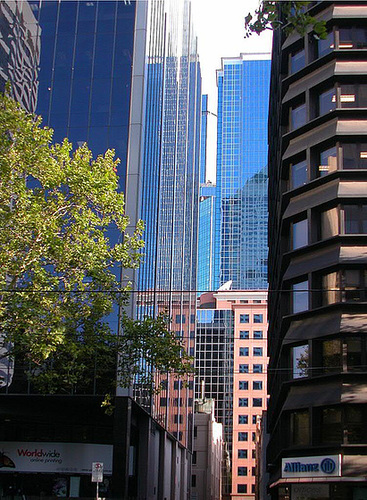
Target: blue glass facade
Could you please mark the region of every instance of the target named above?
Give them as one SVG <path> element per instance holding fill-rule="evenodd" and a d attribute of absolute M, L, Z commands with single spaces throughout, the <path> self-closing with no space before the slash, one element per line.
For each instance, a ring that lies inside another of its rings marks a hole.
<path fill-rule="evenodd" d="M 232 279 L 232 289 L 267 289 L 267 128 L 270 72 L 270 55 L 264 54 L 243 55 L 238 59 L 223 59 L 222 69 L 217 72 L 218 92 L 217 164 L 216 203 L 216 233 L 214 271 L 216 287 Z"/>
<path fill-rule="evenodd" d="M 208 112 L 208 95 L 202 95 L 202 103 L 201 132 L 200 155 L 200 184 L 204 184 L 206 181 L 206 173 L 207 151 L 207 134 Z"/>
<path fill-rule="evenodd" d="M 199 228 L 198 251 L 197 289 L 198 293 L 212 290 L 214 289 L 213 262 L 215 238 L 214 230 L 215 230 L 214 220 L 215 214 L 215 201 L 216 187 L 209 183 L 201 185 L 200 190 L 199 215 Z"/>

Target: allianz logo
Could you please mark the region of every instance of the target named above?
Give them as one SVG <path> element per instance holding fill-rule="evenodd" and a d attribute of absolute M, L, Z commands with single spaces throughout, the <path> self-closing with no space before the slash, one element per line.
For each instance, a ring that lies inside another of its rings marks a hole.
<path fill-rule="evenodd" d="M 324 458 L 319 464 L 318 462 L 312 463 L 290 462 L 286 462 L 284 465 L 284 472 L 294 473 L 311 472 L 322 472 L 325 474 L 332 474 L 336 468 L 336 464 L 334 460 L 330 458 Z"/>

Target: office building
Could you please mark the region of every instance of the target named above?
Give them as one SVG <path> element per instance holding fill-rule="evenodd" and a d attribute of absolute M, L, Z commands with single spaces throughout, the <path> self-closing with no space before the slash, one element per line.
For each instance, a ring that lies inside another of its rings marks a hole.
<path fill-rule="evenodd" d="M 218 98 L 217 156 L 215 243 L 214 277 L 217 288 L 231 279 L 233 290 L 267 289 L 267 140 L 267 130 L 270 66 L 270 54 L 243 54 L 237 58 L 222 58 L 222 69 L 217 71 Z"/>
<path fill-rule="evenodd" d="M 217 291 L 201 295 L 197 316 L 196 363 L 198 384 L 196 390 L 196 397 L 200 397 L 200 391 L 204 391 L 207 397 L 215 399 L 215 416 L 217 421 L 223 424 L 223 435 L 225 450 L 222 470 L 223 482 L 223 498 L 231 498 L 241 500 L 255 498 L 255 441 L 257 420 L 267 405 L 266 379 L 267 375 L 267 293 L 263 291 L 232 291 L 228 284 Z"/>
<path fill-rule="evenodd" d="M 214 289 L 214 277 L 213 273 L 214 265 L 215 225 L 215 201 L 216 187 L 209 182 L 200 185 L 199 214 L 198 254 L 197 285 L 198 294 L 206 291 L 210 291 Z"/>
<path fill-rule="evenodd" d="M 270 401 L 268 411 L 268 426 L 270 437 L 267 454 L 267 464 L 270 475 L 269 488 L 272 499 L 320 498 L 337 500 L 367 497 L 365 473 L 367 462 L 365 421 L 367 408 L 366 345 L 365 332 L 366 318 L 366 269 L 367 93 L 366 74 L 367 27 L 367 2 L 321 2 L 306 6 L 310 15 L 326 22 L 327 35 L 324 40 L 315 35 L 310 25 L 304 35 L 278 30 L 274 33 L 269 133 L 269 214 L 269 281 L 269 340 L 270 370 L 277 375 L 269 379 Z"/>
<path fill-rule="evenodd" d="M 191 500 L 222 500 L 222 479 L 221 474 L 223 455 L 223 425 L 215 421 L 215 401 L 202 397 L 195 401 L 195 405 L 194 422 L 195 420 L 194 432 L 191 488 Z"/>
<path fill-rule="evenodd" d="M 201 82 L 196 39 L 192 29 L 190 4 L 187 0 L 122 1 L 118 0 L 82 1 L 54 0 L 31 0 L 0 3 L 16 6 L 19 11 L 28 7 L 32 47 L 39 52 L 39 69 L 33 73 L 32 85 L 39 90 L 36 113 L 42 115 L 44 124 L 53 128 L 55 142 L 67 137 L 76 147 L 86 142 L 95 157 L 112 147 L 121 161 L 118 167 L 119 187 L 126 195 L 126 210 L 133 230 L 139 218 L 145 220 L 145 256 L 141 268 L 127 277 L 133 282 L 134 292 L 130 312 L 137 317 L 166 310 L 174 318 L 172 328 L 182 336 L 189 353 L 194 349 L 195 297 L 196 273 L 199 165 Z M 120 498 L 182 498 L 188 495 L 190 472 L 189 466 L 193 427 L 193 381 L 188 384 L 162 376 L 157 381 L 163 389 L 159 396 L 135 381 L 134 388 L 125 391 L 118 389 L 113 416 L 107 416 L 101 406 L 104 390 L 98 382 L 80 397 L 77 386 L 73 395 L 38 396 L 28 383 L 21 392 L 8 384 L 1 389 L 1 449 L 12 458 L 18 449 L 55 449 L 64 457 L 62 463 L 16 464 L 16 478 L 4 466 L 0 471 L 0 479 L 3 489 L 21 488 L 24 495 L 32 495 L 44 491 L 46 496 L 51 496 L 62 475 L 63 490 L 67 496 L 94 496 L 95 491 L 89 476 L 92 461 L 104 461 L 106 478 L 99 495 Z M 14 44 L 6 30 L 2 32 L 8 45 L 21 46 L 25 31 L 18 26 L 10 31 L 18 37 Z M 41 488 L 34 473 L 50 473 Z M 117 333 L 119 327 L 117 314 L 108 319 L 111 326 Z M 122 235 L 110 232 L 111 243 L 118 242 Z M 6 26 L 10 17 L 6 15 L 1 26 Z M 78 459 L 84 453 L 85 461 Z"/>

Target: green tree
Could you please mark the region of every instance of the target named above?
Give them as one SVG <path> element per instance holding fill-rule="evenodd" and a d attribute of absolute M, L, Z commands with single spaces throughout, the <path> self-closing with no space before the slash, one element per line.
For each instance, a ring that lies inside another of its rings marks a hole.
<path fill-rule="evenodd" d="M 307 27 L 312 26 L 315 35 L 321 39 L 325 39 L 327 34 L 325 21 L 319 21 L 308 13 L 306 9 L 310 2 L 308 1 L 271 1 L 265 0 L 260 3 L 259 7 L 255 12 L 253 16 L 250 12 L 245 19 L 245 39 L 255 33 L 259 35 L 265 30 L 273 30 L 284 26 L 287 34 L 295 31 L 302 36 L 307 32 Z"/>
<path fill-rule="evenodd" d="M 114 158 L 114 151 L 110 150 L 94 159 L 86 144 L 74 151 L 71 144 L 66 138 L 61 144 L 52 144 L 53 130 L 41 125 L 41 119 L 28 114 L 8 95 L 0 95 L 0 327 L 2 354 L 15 360 L 38 390 L 49 393 L 77 391 L 89 391 L 92 384 L 100 384 L 106 392 L 115 379 L 116 360 L 119 360 L 120 382 L 126 385 L 139 373 L 140 360 L 146 358 L 148 364 L 159 370 L 185 372 L 191 370 L 190 359 L 185 353 L 181 345 L 167 328 L 167 318 L 161 316 L 156 320 L 133 321 L 125 319 L 126 338 L 114 335 L 106 319 L 110 313 L 127 303 L 127 291 L 116 276 L 128 268 L 137 268 L 141 256 L 143 223 L 139 224 L 134 234 L 127 235 L 128 218 L 124 213 L 124 198 L 118 187 L 117 168 L 119 161 Z M 125 238 L 113 246 L 107 236 L 113 231 Z M 143 369 L 141 375 L 148 382 L 152 382 L 152 375 L 146 375 Z"/>

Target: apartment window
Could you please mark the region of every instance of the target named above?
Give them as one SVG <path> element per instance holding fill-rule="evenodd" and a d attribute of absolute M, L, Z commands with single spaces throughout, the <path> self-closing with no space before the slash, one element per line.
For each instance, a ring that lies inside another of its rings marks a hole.
<path fill-rule="evenodd" d="M 239 398 L 238 403 L 239 407 L 248 407 L 248 398 Z"/>
<path fill-rule="evenodd" d="M 249 331 L 240 331 L 240 339 L 248 339 L 249 337 Z"/>
<path fill-rule="evenodd" d="M 238 418 L 238 423 L 241 424 L 248 424 L 248 415 L 239 415 Z"/>
<path fill-rule="evenodd" d="M 306 123 L 306 105 L 307 104 L 303 103 L 299 105 L 294 107 L 291 107 L 290 112 L 290 120 L 291 130 L 294 130 L 302 126 Z"/>
<path fill-rule="evenodd" d="M 304 67 L 306 62 L 305 57 L 305 52 L 304 48 L 302 48 L 290 54 L 290 73 L 292 74 L 298 71 Z"/>
<path fill-rule="evenodd" d="M 239 390 L 248 390 L 248 381 L 239 381 Z"/>
<path fill-rule="evenodd" d="M 252 424 L 257 424 L 257 419 L 258 415 L 253 415 L 252 418 Z"/>
<path fill-rule="evenodd" d="M 308 377 L 309 361 L 309 348 L 308 344 L 303 344 L 305 345 L 300 345 L 292 348 L 291 352 L 292 354 L 292 375 L 294 379 Z"/>
<path fill-rule="evenodd" d="M 262 390 L 263 386 L 263 382 L 261 381 L 253 381 L 253 390 Z"/>
<path fill-rule="evenodd" d="M 333 87 L 319 94 L 318 101 L 318 116 L 321 116 L 332 111 L 336 108 L 337 101 L 336 96 L 336 89 Z"/>
<path fill-rule="evenodd" d="M 342 161 L 343 169 L 367 169 L 367 143 L 342 143 Z"/>
<path fill-rule="evenodd" d="M 296 188 L 305 184 L 308 182 L 308 166 L 306 160 L 302 160 L 297 162 L 290 165 L 290 178 L 291 188 L 295 189 Z"/>
<path fill-rule="evenodd" d="M 193 473 L 192 478 L 191 486 L 194 488 L 196 487 L 196 475 L 194 474 Z"/>
<path fill-rule="evenodd" d="M 247 472 L 248 473 L 247 467 L 241 466 L 239 466 L 237 470 L 238 477 L 239 476 L 247 476 Z"/>
<path fill-rule="evenodd" d="M 241 459 L 247 459 L 248 455 L 248 451 L 245 449 L 238 449 L 238 458 Z"/>
<path fill-rule="evenodd" d="M 254 314 L 254 323 L 263 323 L 263 314 Z"/>
<path fill-rule="evenodd" d="M 197 435 L 198 431 L 197 426 L 194 426 L 194 438 L 197 438 Z"/>
<path fill-rule="evenodd" d="M 240 364 L 239 367 L 239 373 L 249 373 L 249 365 L 247 364 Z"/>
<path fill-rule="evenodd" d="M 249 356 L 249 348 L 247 347 L 240 347 L 239 350 L 239 356 Z"/>
<path fill-rule="evenodd" d="M 175 319 L 176 324 L 185 323 L 186 320 L 185 315 L 183 315 L 177 314 L 176 317 L 176 321 Z"/>
<path fill-rule="evenodd" d="M 322 177 L 333 171 L 337 170 L 337 149 L 335 145 L 330 148 L 325 149 L 319 152 L 319 157 L 318 176 Z"/>
<path fill-rule="evenodd" d="M 304 219 L 300 221 L 296 222 L 295 222 L 291 225 L 292 229 L 292 249 L 294 250 L 301 247 L 308 245 L 308 223 L 307 218 Z"/>
<path fill-rule="evenodd" d="M 263 356 L 263 348 L 261 347 L 254 347 L 253 350 L 253 356 Z"/>
<path fill-rule="evenodd" d="M 190 317 L 190 323 L 193 324 L 195 323 L 195 314 L 191 314 Z"/>
<path fill-rule="evenodd" d="M 262 399 L 263 398 L 253 398 L 253 405 L 251 406 L 256 407 L 262 407 L 263 402 Z"/>
<path fill-rule="evenodd" d="M 292 285 L 292 313 L 296 313 L 304 311 L 309 309 L 308 284 L 307 280 Z"/>
<path fill-rule="evenodd" d="M 256 440 L 256 432 L 252 432 L 252 441 L 255 442 Z"/>
<path fill-rule="evenodd" d="M 245 484 L 238 484 L 237 487 L 237 493 L 247 493 L 247 485 Z"/>
<path fill-rule="evenodd" d="M 178 380 L 174 381 L 174 390 L 182 389 L 183 387 L 183 381 L 176 381 Z"/>
<path fill-rule="evenodd" d="M 249 314 L 240 314 L 240 323 L 249 323 Z"/>
<path fill-rule="evenodd" d="M 346 27 L 344 28 L 339 28 L 339 49 L 362 49 L 367 48 L 367 29 L 364 27 Z"/>
<path fill-rule="evenodd" d="M 180 398 L 174 398 L 173 402 L 174 406 L 179 407 L 177 406 L 182 407 L 183 405 L 183 400 L 180 396 Z"/>
<path fill-rule="evenodd" d="M 310 440 L 309 421 L 309 414 L 308 410 L 303 410 L 291 413 L 291 417 L 290 421 L 291 425 L 290 432 L 291 430 L 291 441 L 292 445 L 308 445 Z"/>
<path fill-rule="evenodd" d="M 193 451 L 192 460 L 192 464 L 195 465 L 197 464 L 197 451 Z"/>
<path fill-rule="evenodd" d="M 238 441 L 248 441 L 248 432 L 238 432 Z"/>
<path fill-rule="evenodd" d="M 366 301 L 367 270 L 358 269 L 350 270 L 351 269 L 329 273 L 322 276 L 323 298 L 323 305 L 326 305 L 337 302 L 351 302 Z"/>
<path fill-rule="evenodd" d="M 263 371 L 263 365 L 261 364 L 254 364 L 253 367 L 253 373 L 262 373 Z"/>
<path fill-rule="evenodd" d="M 255 330 L 253 333 L 254 340 L 255 339 L 262 339 L 263 337 L 263 332 L 262 330 L 258 331 L 260 330 Z"/>
<path fill-rule="evenodd" d="M 252 451 L 252 459 L 256 459 L 256 451 L 254 448 Z"/>
<path fill-rule="evenodd" d="M 163 397 L 161 397 L 160 400 L 160 406 L 164 407 L 167 406 L 167 398 Z"/>
<path fill-rule="evenodd" d="M 367 234 L 367 205 L 344 205 L 343 209 L 344 229 L 345 234 Z"/>

